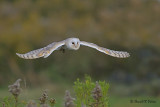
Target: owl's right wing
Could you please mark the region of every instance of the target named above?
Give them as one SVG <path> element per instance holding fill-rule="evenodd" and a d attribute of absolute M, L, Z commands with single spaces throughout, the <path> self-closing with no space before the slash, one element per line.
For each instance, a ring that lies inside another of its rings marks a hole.
<path fill-rule="evenodd" d="M 46 58 L 54 51 L 61 47 L 65 44 L 65 41 L 61 41 L 59 42 L 54 42 L 46 46 L 46 47 L 31 51 L 27 53 L 23 54 L 16 53 L 20 58 L 29 59 L 34 59 L 42 57 Z"/>
<path fill-rule="evenodd" d="M 130 56 L 131 55 L 127 52 L 121 51 L 116 51 L 105 48 L 99 46 L 95 44 L 83 41 L 81 41 L 80 44 L 86 46 L 93 48 L 108 55 L 119 58 L 126 58 Z"/>

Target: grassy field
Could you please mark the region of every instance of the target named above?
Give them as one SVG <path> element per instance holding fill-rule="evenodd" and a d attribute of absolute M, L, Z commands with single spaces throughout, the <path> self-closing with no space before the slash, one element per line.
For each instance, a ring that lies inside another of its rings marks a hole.
<path fill-rule="evenodd" d="M 21 91 L 18 97 L 18 105 L 17 107 L 23 107 L 29 103 L 27 102 L 33 101 L 40 105 L 40 97 L 44 95 L 44 91 L 45 89 L 48 97 L 47 102 L 47 104 L 51 104 L 49 102 L 51 98 L 56 99 L 56 102 L 54 107 L 64 107 L 64 106 L 66 99 L 66 90 L 69 90 L 72 97 L 77 99 L 73 101 L 75 101 L 75 104 L 80 104 L 81 106 L 82 102 L 84 102 L 89 100 L 94 101 L 94 97 L 92 100 L 93 93 L 93 90 L 97 90 L 96 88 L 97 84 L 99 84 L 100 90 L 101 93 L 105 93 L 106 94 L 101 94 L 107 100 L 100 100 L 103 102 L 107 102 L 107 106 L 109 103 L 109 107 L 154 107 L 160 107 L 160 97 L 146 96 L 142 96 L 126 97 L 121 95 L 117 95 L 113 89 L 113 84 L 110 86 L 108 83 L 100 81 L 94 82 L 93 82 L 89 76 L 86 76 L 84 81 L 80 81 L 79 79 L 73 83 L 75 84 L 64 84 L 63 82 L 59 83 L 52 83 L 46 84 L 42 86 L 36 87 L 25 86 L 23 82 L 21 85 Z M 15 104 L 15 100 L 12 94 L 11 94 L 6 85 L 6 88 L 1 88 L 0 91 L 0 107 L 3 105 L 3 102 L 8 102 L 6 103 L 13 104 L 10 106 L 4 106 L 7 107 L 14 107 L 16 106 L 12 106 Z M 92 96 L 90 97 L 82 97 L 84 96 Z M 89 93 L 87 94 L 80 94 L 82 93 Z M 86 101 L 85 98 L 88 98 Z M 78 107 L 82 107 L 80 106 L 75 106 Z M 121 91 L 122 93 L 122 90 L 118 90 Z M 76 102 L 80 102 L 78 103 L 76 103 Z M 88 103 L 91 104 L 93 103 Z"/>
<path fill-rule="evenodd" d="M 54 85 L 52 84 L 44 86 L 45 87 L 31 88 L 21 87 L 20 83 L 21 79 L 19 79 L 13 84 L 8 86 L 10 90 L 6 89 L 0 90 L 0 100 L 2 104 L 0 104 L 4 107 L 23 107 L 29 104 L 32 104 L 33 107 L 33 103 L 39 107 L 43 107 L 42 105 L 46 104 L 51 106 L 52 107 L 76 107 L 81 107 L 81 105 L 82 103 L 87 106 L 97 107 L 101 106 L 106 107 L 108 107 L 108 94 L 109 84 L 104 81 L 99 81 L 93 82 L 89 76 L 85 76 L 85 81 L 81 81 L 78 79 L 75 81 L 73 86 L 68 84 L 69 85 L 64 85 L 60 84 Z M 29 107 L 31 106 L 26 106 Z"/>
<path fill-rule="evenodd" d="M 110 107 L 160 107 L 160 98 L 152 97 L 138 96 L 140 97 L 121 97 L 109 95 L 109 103 Z M 44 88 L 39 89 L 41 88 L 37 88 L 35 89 L 23 90 L 23 93 L 20 95 L 19 100 L 20 98 L 19 102 L 21 103 L 25 103 L 24 104 L 28 102 L 29 100 L 33 100 L 38 103 L 39 102 L 38 98 L 39 99 L 43 91 L 42 89 Z M 49 98 L 54 98 L 56 99 L 56 103 L 55 107 L 63 107 L 64 105 L 64 96 L 65 92 L 64 88 L 58 88 L 56 89 L 52 87 L 52 89 L 51 87 L 49 91 L 48 89 L 48 94 Z M 0 107 L 2 106 L 2 99 L 7 97 L 12 97 L 10 93 L 6 90 L 8 89 L 2 89 L 4 90 L 0 90 L 0 97 L 1 103 Z M 147 100 L 146 102 L 142 100 Z M 133 101 L 131 104 L 131 100 Z M 72 94 L 73 96 L 73 91 Z M 149 99 L 149 103 L 148 101 Z"/>

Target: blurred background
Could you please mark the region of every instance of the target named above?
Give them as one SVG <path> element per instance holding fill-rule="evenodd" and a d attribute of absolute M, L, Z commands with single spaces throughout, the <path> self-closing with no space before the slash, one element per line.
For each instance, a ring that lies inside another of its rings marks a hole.
<path fill-rule="evenodd" d="M 110 89 L 109 96 L 114 99 L 112 104 L 116 106 L 114 102 L 121 101 L 122 98 L 148 96 L 159 99 L 160 95 L 160 18 L 160 0 L 2 0 L 0 3 L 0 98 L 8 94 L 7 86 L 19 78 L 24 80 L 24 86 L 31 90 L 26 92 L 30 95 L 34 95 L 38 90 L 49 89 L 53 95 L 64 95 L 64 91 L 67 89 L 72 89 L 73 83 L 77 78 L 83 79 L 85 74 L 90 75 L 93 80 L 106 80 L 110 85 Z M 128 51 L 131 55 L 131 57 L 127 59 L 120 59 L 111 57 L 87 47 L 82 47 L 77 51 L 67 51 L 64 53 L 58 51 L 54 52 L 48 58 L 44 59 L 42 58 L 34 60 L 25 60 L 17 57 L 15 53 L 25 53 L 29 51 L 43 47 L 55 41 L 60 41 L 69 37 L 77 37 L 84 41 L 92 42 L 104 47 L 115 50 Z M 128 102 L 131 100 L 129 99 L 123 102 Z"/>

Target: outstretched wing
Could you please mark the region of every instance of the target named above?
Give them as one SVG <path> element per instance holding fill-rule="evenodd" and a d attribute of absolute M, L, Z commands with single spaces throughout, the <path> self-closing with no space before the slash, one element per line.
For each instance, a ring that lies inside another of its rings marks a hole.
<path fill-rule="evenodd" d="M 80 44 L 86 46 L 93 48 L 108 55 L 119 58 L 126 58 L 130 56 L 129 53 L 122 51 L 116 51 L 104 48 L 92 43 L 87 42 L 83 41 L 81 41 Z"/>
<path fill-rule="evenodd" d="M 34 59 L 42 57 L 46 58 L 55 50 L 56 50 L 65 44 L 65 41 L 60 41 L 62 42 L 54 42 L 43 48 L 42 48 L 28 52 L 29 53 L 22 54 L 16 53 L 20 58 L 29 59 Z"/>

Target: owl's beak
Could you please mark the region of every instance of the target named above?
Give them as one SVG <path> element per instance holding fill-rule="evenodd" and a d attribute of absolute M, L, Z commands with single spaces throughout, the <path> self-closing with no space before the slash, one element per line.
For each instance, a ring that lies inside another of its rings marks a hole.
<path fill-rule="evenodd" d="M 78 45 L 75 45 L 75 48 L 78 48 Z"/>
<path fill-rule="evenodd" d="M 79 45 L 77 44 L 75 45 L 74 45 L 77 50 L 79 47 Z"/>

